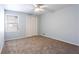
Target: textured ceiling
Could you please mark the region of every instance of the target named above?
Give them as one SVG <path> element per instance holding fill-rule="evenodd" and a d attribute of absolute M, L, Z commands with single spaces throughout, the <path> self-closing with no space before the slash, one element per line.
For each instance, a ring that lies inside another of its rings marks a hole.
<path fill-rule="evenodd" d="M 30 14 L 38 14 L 34 12 L 34 6 L 31 4 L 5 4 L 4 6 L 5 10 L 9 10 L 14 11 L 22 12 Z M 44 4 L 47 6 L 45 10 L 46 11 L 54 11 L 67 7 L 71 5 L 67 4 Z M 46 12 L 41 12 L 44 13 Z M 40 12 L 39 14 L 41 14 Z"/>

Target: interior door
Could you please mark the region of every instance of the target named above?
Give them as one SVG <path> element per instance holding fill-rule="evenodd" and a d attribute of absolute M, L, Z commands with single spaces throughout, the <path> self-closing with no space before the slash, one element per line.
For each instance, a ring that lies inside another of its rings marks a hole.
<path fill-rule="evenodd" d="M 4 10 L 0 5 L 0 53 L 1 53 L 4 43 Z"/>
<path fill-rule="evenodd" d="M 38 35 L 37 34 L 37 17 L 32 15 L 30 16 L 29 17 L 26 21 L 26 33 L 27 37 L 30 36 Z"/>

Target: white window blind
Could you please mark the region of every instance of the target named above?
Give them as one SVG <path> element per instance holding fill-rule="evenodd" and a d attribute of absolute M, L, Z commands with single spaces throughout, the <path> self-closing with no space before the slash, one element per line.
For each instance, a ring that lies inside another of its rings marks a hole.
<path fill-rule="evenodd" d="M 5 21 L 6 29 L 5 27 L 6 31 L 7 32 L 17 32 L 18 30 L 18 16 L 8 15 L 5 16 Z"/>

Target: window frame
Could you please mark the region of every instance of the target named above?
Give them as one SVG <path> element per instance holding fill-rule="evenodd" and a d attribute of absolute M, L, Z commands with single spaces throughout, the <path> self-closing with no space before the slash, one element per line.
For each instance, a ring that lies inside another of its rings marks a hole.
<path fill-rule="evenodd" d="M 6 19 L 5 23 L 6 27 L 5 28 L 5 32 L 19 32 L 19 16 L 17 15 L 9 14 L 5 14 L 5 15 L 4 19 L 5 18 L 8 16 L 16 16 L 17 18 L 17 22 L 15 23 L 8 23 L 6 18 L 5 21 Z M 9 24 L 17 24 L 17 30 L 15 31 L 8 31 L 7 28 L 8 28 L 7 25 Z"/>

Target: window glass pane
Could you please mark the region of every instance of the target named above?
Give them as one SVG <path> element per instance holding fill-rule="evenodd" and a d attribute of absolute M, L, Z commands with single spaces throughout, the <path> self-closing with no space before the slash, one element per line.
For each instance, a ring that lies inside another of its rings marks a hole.
<path fill-rule="evenodd" d="M 17 29 L 17 24 L 7 24 L 7 32 L 16 32 L 18 28 Z"/>
<path fill-rule="evenodd" d="M 13 16 L 7 15 L 7 23 L 17 23 L 18 21 L 18 17 L 17 16 Z"/>
<path fill-rule="evenodd" d="M 18 16 L 6 15 L 5 18 L 5 28 L 6 30 L 4 31 L 9 32 L 17 32 L 18 30 Z"/>

